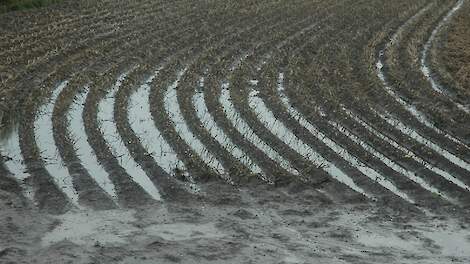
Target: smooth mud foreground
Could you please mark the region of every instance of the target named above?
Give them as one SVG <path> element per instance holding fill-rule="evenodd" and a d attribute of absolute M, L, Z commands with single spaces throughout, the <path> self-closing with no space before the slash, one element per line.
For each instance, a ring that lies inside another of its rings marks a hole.
<path fill-rule="evenodd" d="M 73 210 L 58 216 L 45 215 L 34 210 L 25 212 L 25 208 L 14 208 L 15 204 L 2 203 L 0 255 L 1 263 L 248 263 L 311 263 L 312 259 L 318 263 L 468 263 L 470 259 L 470 230 L 467 223 L 423 212 L 409 211 L 398 212 L 383 205 L 366 203 L 352 204 L 338 204 L 325 200 L 317 191 L 293 185 L 285 188 L 273 188 L 262 186 L 255 189 L 238 189 L 222 184 L 203 185 L 204 189 L 219 190 L 202 199 L 184 202 L 164 203 L 132 209 L 119 209 L 99 211 Z"/>

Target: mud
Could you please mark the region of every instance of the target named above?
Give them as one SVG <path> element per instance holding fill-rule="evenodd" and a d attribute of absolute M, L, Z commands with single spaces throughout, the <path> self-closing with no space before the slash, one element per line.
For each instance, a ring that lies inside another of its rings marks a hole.
<path fill-rule="evenodd" d="M 33 260 L 37 263 L 87 263 L 91 262 L 108 263 L 194 263 L 198 262 L 215 263 L 267 263 L 308 263 L 313 260 L 319 263 L 465 263 L 469 261 L 470 232 L 464 223 L 432 215 L 421 214 L 410 217 L 409 212 L 404 214 L 392 211 L 383 212 L 371 204 L 347 205 L 332 204 L 321 199 L 313 189 L 298 192 L 291 188 L 273 188 L 258 187 L 257 191 L 224 186 L 203 186 L 218 191 L 201 201 L 192 201 L 188 203 L 169 203 L 130 209 L 123 209 L 100 211 L 71 211 L 65 214 L 53 217 L 33 211 L 2 206 L 2 211 L 10 213 L 8 217 L 2 216 L 2 221 L 8 229 L 2 229 L 2 262 L 27 263 Z M 31 230 L 20 237 L 19 234 L 27 229 Z M 226 201 L 221 204 L 220 197 L 225 197 Z M 28 213 L 28 219 L 19 216 Z"/>

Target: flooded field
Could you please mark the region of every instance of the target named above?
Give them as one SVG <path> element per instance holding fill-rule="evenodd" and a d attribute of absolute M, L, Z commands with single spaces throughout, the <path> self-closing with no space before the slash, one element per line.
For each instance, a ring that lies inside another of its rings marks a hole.
<path fill-rule="evenodd" d="M 470 9 L 470 0 L 424 1 L 341 0 L 247 1 L 112 1 L 66 2 L 35 10 L 0 14 L 0 110 L 2 129 L 0 147 L 0 263 L 92 263 L 463 263 L 470 262 L 470 113 L 461 78 L 449 81 L 450 70 L 438 55 L 455 21 Z"/>

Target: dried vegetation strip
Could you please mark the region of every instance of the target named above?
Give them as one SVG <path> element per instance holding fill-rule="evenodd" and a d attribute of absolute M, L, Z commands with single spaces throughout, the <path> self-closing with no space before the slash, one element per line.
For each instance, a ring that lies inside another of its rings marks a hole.
<path fill-rule="evenodd" d="M 450 20 L 448 24 L 444 26 L 438 35 L 437 39 L 431 51 L 431 68 L 436 71 L 434 75 L 441 82 L 443 86 L 454 92 L 457 98 L 465 104 L 470 104 L 470 29 L 468 25 L 470 25 L 470 18 L 468 15 L 470 11 L 470 2 L 465 1 L 462 7 Z M 470 137 L 470 130 L 467 136 Z"/>

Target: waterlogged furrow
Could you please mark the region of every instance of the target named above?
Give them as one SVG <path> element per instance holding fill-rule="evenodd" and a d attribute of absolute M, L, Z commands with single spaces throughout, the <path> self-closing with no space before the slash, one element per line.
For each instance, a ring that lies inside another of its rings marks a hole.
<path fill-rule="evenodd" d="M 108 174 L 99 163 L 95 154 L 88 142 L 85 129 L 84 122 L 82 116 L 86 97 L 89 91 L 87 86 L 84 92 L 76 97 L 74 103 L 69 111 L 68 119 L 70 127 L 69 129 L 71 138 L 74 140 L 77 154 L 81 162 L 95 182 L 109 195 L 114 199 L 117 197 L 114 185 L 110 179 Z"/>
<path fill-rule="evenodd" d="M 68 82 L 64 81 L 57 86 L 52 95 L 49 102 L 41 107 L 34 122 L 34 126 L 36 141 L 42 158 L 45 163 L 45 168 L 53 178 L 55 183 L 73 203 L 74 205 L 78 206 L 79 196 L 73 185 L 73 182 L 67 168 L 63 165 L 63 161 L 55 144 L 53 133 L 53 125 L 52 118 L 54 105 L 58 96 L 68 84 Z"/>
<path fill-rule="evenodd" d="M 402 122 L 389 114 L 386 116 L 380 113 L 377 114 L 388 123 L 398 129 L 404 134 L 409 136 L 414 139 L 418 142 L 427 146 L 438 153 L 451 162 L 460 167 L 470 172 L 470 164 L 459 158 L 453 154 L 444 149 L 440 147 L 436 144 L 426 138 L 422 136 L 412 128 L 406 125 Z"/>
<path fill-rule="evenodd" d="M 292 106 L 288 97 L 285 93 L 285 89 L 283 85 L 284 81 L 284 74 L 279 72 L 277 89 L 280 98 L 287 111 L 299 124 L 305 128 L 319 140 L 357 169 L 366 176 L 392 192 L 406 201 L 413 204 L 416 203 L 406 194 L 399 190 L 393 183 L 389 181 L 382 175 L 362 162 L 352 155 L 345 149 L 332 140 L 307 120 L 304 117 L 297 109 Z"/>
<path fill-rule="evenodd" d="M 422 124 L 431 129 L 437 133 L 444 136 L 455 143 L 470 149 L 470 146 L 468 146 L 460 140 L 445 132 L 436 127 L 433 123 L 429 121 L 425 114 L 420 111 L 413 105 L 407 102 L 400 97 L 395 91 L 392 86 L 386 78 L 386 74 L 384 70 L 385 60 L 385 50 L 389 49 L 398 42 L 399 36 L 403 32 L 405 28 L 409 27 L 414 21 L 420 17 L 429 9 L 432 3 L 422 9 L 412 17 L 405 22 L 392 36 L 389 42 L 385 46 L 384 48 L 379 51 L 377 61 L 375 66 L 376 70 L 376 76 L 380 79 L 385 90 L 389 95 Z"/>
<path fill-rule="evenodd" d="M 114 118 L 114 106 L 116 93 L 127 75 L 125 72 L 124 74 L 120 75 L 111 90 L 108 92 L 107 97 L 100 101 L 98 107 L 98 114 L 97 114 L 101 132 L 113 154 L 117 159 L 121 167 L 125 169 L 126 173 L 131 177 L 133 181 L 140 185 L 154 200 L 162 200 L 159 192 L 153 183 L 139 165 L 134 160 L 128 151 L 118 132 Z"/>
<path fill-rule="evenodd" d="M 259 174 L 264 175 L 264 174 L 260 167 L 245 153 L 237 146 L 230 139 L 224 132 L 216 123 L 206 106 L 204 99 L 204 93 L 200 92 L 196 92 L 193 96 L 193 104 L 196 111 L 196 114 L 203 125 L 213 138 L 218 142 L 238 160 L 248 168 L 254 174 Z M 263 176 L 264 180 L 267 177 Z"/>
<path fill-rule="evenodd" d="M 158 74 L 159 70 L 158 70 L 152 75 L 130 96 L 128 109 L 130 125 L 134 132 L 139 138 L 142 144 L 149 152 L 158 165 L 166 171 L 170 175 L 174 176 L 177 171 L 181 173 L 187 173 L 187 169 L 182 161 L 178 158 L 176 153 L 167 142 L 154 123 L 150 110 L 149 95 L 150 97 L 150 85 Z"/>
<path fill-rule="evenodd" d="M 4 163 L 9 171 L 19 184 L 22 189 L 24 196 L 31 201 L 34 201 L 34 191 L 31 186 L 25 182 L 30 176 L 27 170 L 21 151 L 19 143 L 20 138 L 19 137 L 18 130 L 16 127 L 9 136 L 3 140 L 1 140 L 1 154 L 5 156 Z"/>
<path fill-rule="evenodd" d="M 354 181 L 342 171 L 329 161 L 325 159 L 309 146 L 301 140 L 279 120 L 275 118 L 275 117 L 271 110 L 267 107 L 262 99 L 258 95 L 259 92 L 255 90 L 250 90 L 248 100 L 250 108 L 257 114 L 258 118 L 265 127 L 273 134 L 284 142 L 288 146 L 320 168 L 329 173 L 334 178 L 343 183 L 355 191 L 369 198 L 373 198 L 372 196 L 366 193 L 363 189 L 356 185 Z"/>
<path fill-rule="evenodd" d="M 214 156 L 190 130 L 184 118 L 179 105 L 177 97 L 177 88 L 180 80 L 185 73 L 187 69 L 187 68 L 178 72 L 176 80 L 172 84 L 168 86 L 164 96 L 164 104 L 165 110 L 167 114 L 172 122 L 178 134 L 186 143 L 189 146 L 197 153 L 206 164 L 218 174 L 226 180 L 232 183 L 232 181 L 227 174 L 219 160 Z"/>
<path fill-rule="evenodd" d="M 241 134 L 251 143 L 264 153 L 271 159 L 275 161 L 283 168 L 290 173 L 294 175 L 299 175 L 299 173 L 296 169 L 291 166 L 291 164 L 259 137 L 241 117 L 235 108 L 231 100 L 230 95 L 230 90 L 228 89 L 229 83 L 223 83 L 221 89 L 222 87 L 220 98 L 219 96 L 219 101 L 223 108 L 225 115 L 232 124 L 235 129 Z"/>
<path fill-rule="evenodd" d="M 430 128 L 439 134 L 443 135 L 447 138 L 456 143 L 469 149 L 470 147 L 468 146 L 458 139 L 441 130 L 431 123 L 426 116 L 413 105 L 409 103 L 404 100 L 393 90 L 388 82 L 385 77 L 385 74 L 383 69 L 384 65 L 383 63 L 384 59 L 384 54 L 382 50 L 379 54 L 379 59 L 376 64 L 377 75 L 381 81 L 387 93 L 392 96 L 395 100 L 397 102 L 404 107 L 405 111 L 406 110 L 422 124 L 429 128 Z"/>
<path fill-rule="evenodd" d="M 379 138 L 383 140 L 402 152 L 406 153 L 406 155 L 424 166 L 428 169 L 439 175 L 449 181 L 466 190 L 469 190 L 467 186 L 462 182 L 451 175 L 447 172 L 435 166 L 424 160 L 408 149 L 402 146 L 387 136 L 381 133 L 362 120 L 358 117 L 353 114 L 350 110 L 344 109 L 345 113 L 351 118 L 360 124 L 373 134 Z"/>
<path fill-rule="evenodd" d="M 421 61 L 421 70 L 424 75 L 431 85 L 432 89 L 438 92 L 447 96 L 451 96 L 450 95 L 449 91 L 438 82 L 433 76 L 429 67 L 427 63 L 428 59 L 429 52 L 436 37 L 438 33 L 441 29 L 458 10 L 463 6 L 464 0 L 459 0 L 456 4 L 447 14 L 443 19 L 436 27 L 432 32 L 430 37 L 426 43 L 422 52 Z M 453 103 L 460 109 L 466 112 L 466 113 L 470 113 L 470 107 L 466 106 L 452 100 Z"/>
<path fill-rule="evenodd" d="M 444 194 L 439 190 L 430 185 L 420 177 L 417 177 L 415 173 L 404 168 L 378 151 L 373 147 L 369 144 L 365 142 L 355 135 L 347 130 L 347 129 L 338 123 L 333 121 L 329 121 L 329 124 L 333 127 L 338 131 L 360 146 L 366 151 L 383 162 L 387 166 L 397 172 L 403 175 L 414 182 L 418 184 L 423 188 L 429 191 L 442 197 L 451 203 L 458 204 L 458 202 Z M 368 130 L 378 136 L 382 139 L 385 139 L 374 133 L 378 131 L 376 131 Z"/>

